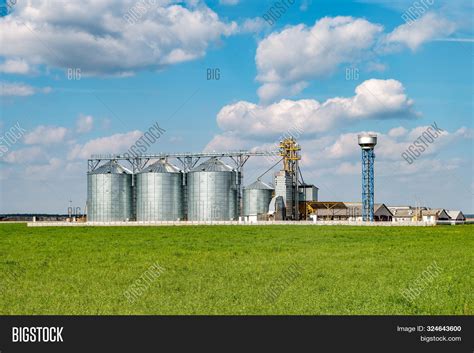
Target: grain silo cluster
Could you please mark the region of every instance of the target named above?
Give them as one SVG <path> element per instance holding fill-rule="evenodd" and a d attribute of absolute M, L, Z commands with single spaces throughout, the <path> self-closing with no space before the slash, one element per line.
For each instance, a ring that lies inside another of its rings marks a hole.
<path fill-rule="evenodd" d="M 220 153 L 196 153 L 144 155 L 133 158 L 124 155 L 94 156 L 89 160 L 87 209 L 87 218 L 89 222 L 127 222 L 200 221 L 275 220 L 298 219 L 298 203 L 294 201 L 298 199 L 302 189 L 297 177 L 299 154 L 300 148 L 293 139 L 287 139 L 279 151 L 263 152 L 252 152 L 244 151 Z M 257 178 L 244 187 L 243 166 L 250 157 L 270 157 L 280 156 L 283 163 L 283 169 L 275 174 L 273 181 L 276 187 Z"/>
<path fill-rule="evenodd" d="M 88 221 L 95 222 L 125 221 L 134 220 L 146 222 L 160 221 L 199 220 L 209 221 L 220 220 L 234 220 L 238 218 L 237 192 L 239 184 L 238 172 L 218 159 L 213 158 L 193 168 L 186 173 L 165 159 L 161 159 L 134 174 L 114 160 L 107 162 L 93 171 L 88 173 Z"/>

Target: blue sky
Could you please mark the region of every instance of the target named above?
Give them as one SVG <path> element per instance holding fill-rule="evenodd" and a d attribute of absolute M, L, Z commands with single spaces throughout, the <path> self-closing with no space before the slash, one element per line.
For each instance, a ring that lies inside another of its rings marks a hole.
<path fill-rule="evenodd" d="M 414 1 L 294 1 L 272 26 L 262 19 L 276 1 L 198 1 L 182 2 L 147 0 L 62 2 L 38 0 L 11 6 L 9 13 L 0 19 L 1 131 L 1 212 L 65 212 L 71 199 L 76 206 L 85 206 L 87 157 L 90 153 L 125 152 L 141 134 L 157 121 L 167 132 L 148 152 L 245 149 L 270 149 L 281 135 L 297 126 L 305 131 L 298 137 L 303 149 L 302 167 L 306 181 L 319 185 L 321 200 L 360 200 L 360 152 L 356 142 L 357 132 L 370 131 L 380 134 L 376 152 L 376 201 L 391 204 L 415 204 L 474 212 L 472 108 L 473 66 L 472 2 L 417 1 L 418 10 L 411 12 L 411 23 L 404 20 Z M 411 166 L 400 155 L 434 122 L 444 131 Z M 248 164 L 246 184 L 264 168 L 270 162 L 253 160 Z M 22 126 L 22 136 L 9 143 L 4 136 L 16 126 Z M 206 72 L 210 68 L 220 69 L 220 80 L 206 80 Z M 80 78 L 68 79 L 68 69 L 81 71 Z M 140 15 L 130 18 L 140 4 L 145 10 Z"/>

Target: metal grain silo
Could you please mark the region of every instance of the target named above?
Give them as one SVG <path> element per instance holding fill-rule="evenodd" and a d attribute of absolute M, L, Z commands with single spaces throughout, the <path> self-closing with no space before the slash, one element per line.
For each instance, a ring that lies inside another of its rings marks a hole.
<path fill-rule="evenodd" d="M 199 220 L 205 221 L 226 220 L 233 220 L 237 219 L 238 207 L 237 208 L 238 175 L 236 171 L 216 158 L 212 158 L 207 161 L 192 169 L 187 174 L 187 214 L 188 220 L 194 221 Z"/>
<path fill-rule="evenodd" d="M 88 209 L 87 220 L 93 222 L 101 222 L 124 221 L 128 220 L 132 218 L 132 175 L 130 171 L 113 160 L 104 164 L 93 171 L 89 172 L 87 176 L 88 186 L 87 211 Z"/>
<path fill-rule="evenodd" d="M 182 220 L 184 216 L 183 197 L 183 175 L 179 169 L 165 160 L 159 160 L 159 161 L 145 168 L 136 175 L 137 211 L 137 221 L 171 221 Z"/>
<path fill-rule="evenodd" d="M 274 188 L 267 184 L 259 180 L 249 185 L 243 189 L 243 214 L 244 216 L 264 214 L 268 213 L 269 209 L 269 205 L 274 191 Z"/>

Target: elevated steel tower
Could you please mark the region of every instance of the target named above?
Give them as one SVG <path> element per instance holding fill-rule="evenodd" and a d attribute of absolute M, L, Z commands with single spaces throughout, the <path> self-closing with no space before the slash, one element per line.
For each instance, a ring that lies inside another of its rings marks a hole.
<path fill-rule="evenodd" d="M 377 136 L 373 134 L 358 135 L 358 143 L 361 147 L 362 151 L 362 215 L 363 221 L 367 221 L 374 222 L 374 161 L 375 159 L 374 148 L 377 143 Z"/>
<path fill-rule="evenodd" d="M 290 137 L 282 140 L 279 147 L 280 155 L 283 160 L 283 169 L 276 178 L 275 182 L 277 189 L 280 189 L 279 185 L 282 185 L 285 190 L 282 195 L 284 197 L 287 209 L 287 216 L 294 220 L 299 220 L 299 199 L 298 184 L 299 186 L 298 175 L 299 169 L 298 162 L 301 158 L 300 152 L 301 148 L 294 137 Z M 276 195 L 280 190 L 276 190 Z"/>

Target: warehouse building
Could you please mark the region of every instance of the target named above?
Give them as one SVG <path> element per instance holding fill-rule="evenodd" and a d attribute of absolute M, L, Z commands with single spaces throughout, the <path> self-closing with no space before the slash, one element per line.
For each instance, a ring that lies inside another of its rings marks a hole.
<path fill-rule="evenodd" d="M 466 219 L 465 215 L 459 210 L 448 210 L 447 212 L 449 216 L 452 221 L 457 221 L 464 222 Z"/>
<path fill-rule="evenodd" d="M 447 212 L 443 209 L 427 209 L 425 210 L 421 210 L 422 221 L 430 223 L 435 223 L 438 221 L 446 221 L 450 220 L 450 218 Z"/>
<path fill-rule="evenodd" d="M 363 221 L 362 203 L 348 202 L 328 202 L 322 201 L 320 202 L 307 202 L 305 205 L 307 209 L 302 211 L 309 214 L 311 219 L 321 221 L 326 220 L 349 221 Z M 374 204 L 374 221 L 392 221 L 392 214 L 385 204 L 381 203 L 382 204 Z"/>
<path fill-rule="evenodd" d="M 417 208 L 410 206 L 388 206 L 389 209 L 392 214 L 392 221 L 395 222 L 407 222 L 416 221 L 417 217 L 417 213 L 419 215 L 421 209 L 427 209 L 425 208 Z"/>

